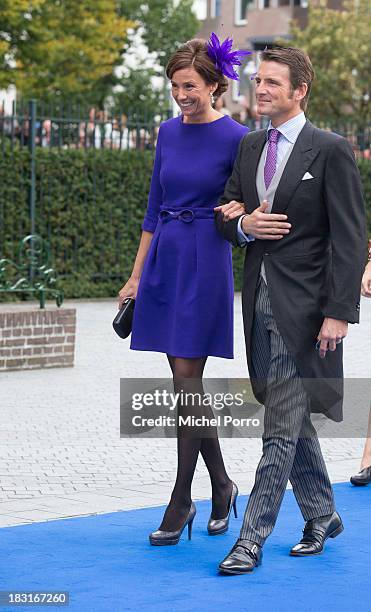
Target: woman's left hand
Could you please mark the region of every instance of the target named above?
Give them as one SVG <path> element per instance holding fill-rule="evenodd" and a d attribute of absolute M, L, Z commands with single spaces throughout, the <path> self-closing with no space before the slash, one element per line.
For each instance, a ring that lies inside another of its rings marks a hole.
<path fill-rule="evenodd" d="M 219 212 L 223 214 L 223 221 L 227 222 L 246 213 L 244 204 L 233 200 L 228 203 L 214 208 L 214 211 Z"/>

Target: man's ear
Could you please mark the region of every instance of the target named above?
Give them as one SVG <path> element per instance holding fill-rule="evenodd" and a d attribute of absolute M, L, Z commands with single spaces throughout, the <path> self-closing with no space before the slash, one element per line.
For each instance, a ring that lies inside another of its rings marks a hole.
<path fill-rule="evenodd" d="M 306 83 L 302 83 L 296 90 L 296 96 L 295 94 L 296 100 L 300 101 L 305 98 L 306 94 L 308 90 L 308 84 Z"/>

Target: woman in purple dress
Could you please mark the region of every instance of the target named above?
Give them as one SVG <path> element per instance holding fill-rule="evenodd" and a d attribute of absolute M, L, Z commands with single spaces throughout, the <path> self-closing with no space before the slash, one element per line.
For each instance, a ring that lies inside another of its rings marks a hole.
<path fill-rule="evenodd" d="M 197 39 L 185 43 L 170 59 L 166 72 L 172 84 L 172 94 L 181 111 L 181 116 L 163 122 L 159 131 L 148 205 L 142 228 L 142 236 L 131 277 L 119 292 L 120 304 L 127 296 L 136 298 L 131 344 L 131 349 L 166 353 L 172 372 L 176 391 L 183 390 L 202 391 L 202 377 L 208 355 L 233 359 L 233 277 L 230 245 L 218 234 L 214 222 L 214 209 L 232 171 L 239 144 L 247 129 L 213 108 L 213 101 L 227 90 L 228 82 L 225 74 L 236 79 L 232 64 L 240 64 L 238 57 L 246 52 L 231 52 L 232 41 L 225 41 L 221 47 L 214 33 L 209 42 Z M 152 545 L 176 544 L 187 524 L 190 536 L 195 510 L 191 497 L 191 482 L 200 452 L 210 474 L 212 488 L 212 511 L 207 530 L 212 535 L 227 531 L 231 507 L 236 508 L 237 488 L 226 472 L 217 435 L 202 438 L 199 434 L 181 435 L 178 428 L 178 468 L 176 482 L 159 530 L 149 536 Z M 178 416 L 187 409 L 178 405 Z"/>

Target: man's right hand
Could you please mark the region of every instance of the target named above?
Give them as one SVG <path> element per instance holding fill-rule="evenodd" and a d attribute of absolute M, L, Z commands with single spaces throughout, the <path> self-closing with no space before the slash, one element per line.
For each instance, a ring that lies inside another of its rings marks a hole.
<path fill-rule="evenodd" d="M 362 285 L 361 292 L 364 297 L 371 297 L 371 260 L 366 266 L 362 279 Z"/>
<path fill-rule="evenodd" d="M 278 240 L 290 232 L 291 224 L 287 222 L 287 215 L 279 214 L 266 213 L 268 206 L 268 201 L 264 200 L 262 204 L 250 214 L 246 215 L 243 219 L 241 224 L 243 232 L 248 235 L 250 235 L 257 239 L 268 240 Z"/>

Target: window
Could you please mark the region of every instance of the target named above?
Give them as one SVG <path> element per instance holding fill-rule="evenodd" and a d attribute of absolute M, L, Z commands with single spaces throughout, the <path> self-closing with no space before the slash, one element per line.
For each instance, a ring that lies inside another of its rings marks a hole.
<path fill-rule="evenodd" d="M 246 15 L 247 9 L 249 3 L 255 1 L 253 0 L 235 0 L 235 24 L 238 25 L 243 25 L 247 23 Z"/>
<path fill-rule="evenodd" d="M 300 6 L 304 8 L 307 8 L 308 6 L 308 0 L 278 0 L 278 6 L 292 6 L 290 7 L 296 6 Z"/>
<path fill-rule="evenodd" d="M 193 6 L 193 10 L 199 20 L 206 20 L 207 16 L 207 0 L 194 0 Z"/>
<path fill-rule="evenodd" d="M 263 51 L 266 49 L 271 49 L 272 47 L 272 38 L 271 41 L 269 41 L 263 42 L 265 41 L 258 42 L 254 42 L 253 46 L 253 50 L 256 51 Z"/>
<path fill-rule="evenodd" d="M 261 10 L 266 8 L 270 8 L 271 4 L 271 0 L 258 0 L 258 8 Z"/>
<path fill-rule="evenodd" d="M 211 9 L 210 17 L 213 18 L 220 17 L 221 15 L 221 0 L 211 0 L 211 6 L 210 11 Z"/>

